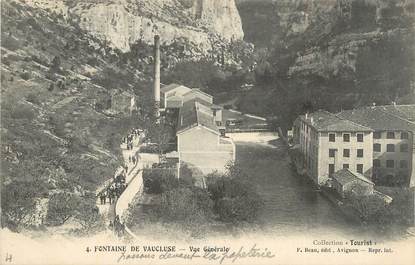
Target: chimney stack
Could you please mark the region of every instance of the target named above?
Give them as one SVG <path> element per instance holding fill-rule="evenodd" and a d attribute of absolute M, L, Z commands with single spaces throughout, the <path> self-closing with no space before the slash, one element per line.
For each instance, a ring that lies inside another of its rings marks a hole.
<path fill-rule="evenodd" d="M 154 85 L 153 89 L 154 95 L 154 105 L 156 117 L 160 116 L 159 115 L 160 99 L 160 37 L 159 35 L 155 35 L 154 40 Z"/>

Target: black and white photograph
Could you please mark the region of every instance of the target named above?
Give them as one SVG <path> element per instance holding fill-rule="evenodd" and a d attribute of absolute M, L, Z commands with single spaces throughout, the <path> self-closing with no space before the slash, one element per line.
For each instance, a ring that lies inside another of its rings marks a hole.
<path fill-rule="evenodd" d="M 415 0 L 1 0 L 1 71 L 0 118 L 1 175 L 0 264 L 198 264 L 226 264 L 407 265 L 415 263 Z"/>

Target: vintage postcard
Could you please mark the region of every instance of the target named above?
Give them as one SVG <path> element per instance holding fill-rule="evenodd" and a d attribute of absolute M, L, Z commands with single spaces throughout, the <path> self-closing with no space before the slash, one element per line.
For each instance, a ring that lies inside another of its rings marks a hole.
<path fill-rule="evenodd" d="M 92 264 L 190 264 L 194 265 L 249 264 L 384 265 L 415 264 L 415 0 L 1 0 L 1 197 L 0 264 Z"/>

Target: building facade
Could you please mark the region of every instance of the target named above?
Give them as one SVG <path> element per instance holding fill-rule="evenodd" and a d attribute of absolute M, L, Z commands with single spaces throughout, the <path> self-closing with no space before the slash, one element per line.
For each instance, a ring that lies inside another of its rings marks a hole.
<path fill-rule="evenodd" d="M 305 173 L 318 185 L 324 185 L 335 172 L 341 169 L 349 169 L 360 173 L 371 178 L 372 160 L 372 131 L 371 129 L 340 118 L 335 115 L 325 111 L 320 111 L 302 116 L 301 115 L 296 123 L 294 130 L 297 139 L 293 141 L 299 143 L 299 150 L 303 156 Z"/>
<path fill-rule="evenodd" d="M 343 169 L 349 169 L 353 172 L 362 174 L 377 185 L 390 186 L 414 186 L 415 166 L 414 153 L 415 147 L 414 143 L 415 121 L 415 105 L 400 106 L 395 104 L 387 106 L 375 106 L 343 111 L 337 114 L 321 111 L 301 116 L 294 122 L 293 133 L 293 141 L 302 155 L 305 172 L 316 184 L 322 185 L 337 171 Z"/>
<path fill-rule="evenodd" d="M 334 173 L 332 177 L 332 181 L 331 185 L 334 190 L 343 198 L 345 198 L 348 192 L 353 192 L 357 195 L 362 196 L 366 196 L 374 193 L 374 183 L 361 174 L 356 172 L 354 172 L 348 169 L 343 169 Z"/>
<path fill-rule="evenodd" d="M 131 93 L 124 91 L 123 92 L 114 94 L 111 97 L 111 108 L 114 112 L 127 114 L 131 115 L 133 111 L 137 111 L 136 96 Z"/>
<path fill-rule="evenodd" d="M 197 100 L 185 102 L 179 113 L 177 131 L 177 149 L 179 156 L 179 163 L 184 164 L 191 169 L 194 177 L 200 177 L 216 171 L 221 173 L 225 172 L 226 165 L 235 160 L 235 145 L 231 139 L 222 136 L 216 123 L 213 111 L 209 105 L 204 104 Z"/>
<path fill-rule="evenodd" d="M 415 123 L 404 116 L 399 110 L 401 106 L 397 105 L 390 105 L 386 106 L 375 106 L 344 111 L 336 115 L 340 117 L 351 120 L 357 123 L 364 125 L 373 129 L 373 180 L 377 185 L 388 186 L 413 186 L 414 168 L 414 138 L 413 134 L 415 130 Z M 405 110 L 412 110 L 415 114 L 415 105 L 406 105 Z"/>
<path fill-rule="evenodd" d="M 179 165 L 185 165 L 192 170 L 194 176 L 197 178 L 216 171 L 222 173 L 225 171 L 227 165 L 235 160 L 235 145 L 232 139 L 225 137 L 222 126 L 222 108 L 213 104 L 213 97 L 210 95 L 197 89 L 192 89 L 185 86 L 173 84 L 161 88 L 161 98 L 162 108 L 168 113 L 177 112 L 176 132 L 177 146 L 177 150 Z"/>

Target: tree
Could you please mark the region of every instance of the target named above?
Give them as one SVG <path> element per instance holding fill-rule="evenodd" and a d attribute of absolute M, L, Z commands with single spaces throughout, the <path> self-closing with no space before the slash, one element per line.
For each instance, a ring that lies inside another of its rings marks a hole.
<path fill-rule="evenodd" d="M 160 155 L 164 153 L 169 148 L 169 144 L 174 136 L 174 130 L 173 125 L 168 123 L 166 119 L 162 118 L 157 122 L 151 122 L 148 128 L 148 134 L 151 140 L 157 144 L 157 148 Z"/>
<path fill-rule="evenodd" d="M 247 180 L 247 176 L 238 165 L 230 164 L 226 173 L 222 175 L 217 173 L 207 176 L 208 190 L 210 196 L 214 203 L 214 209 L 222 221 L 237 223 L 242 221 L 253 222 L 256 218 L 263 205 L 263 201 L 257 193 L 255 189 Z"/>
<path fill-rule="evenodd" d="M 6 221 L 7 226 L 12 229 L 16 229 L 20 226 L 25 226 L 24 219 L 31 215 L 36 205 L 36 199 L 42 196 L 46 193 L 46 189 L 44 184 L 38 181 L 15 181 L 11 183 L 2 187 L 1 196 L 1 201 L 2 215 Z"/>
<path fill-rule="evenodd" d="M 61 63 L 61 58 L 59 56 L 55 56 L 52 61 L 51 66 L 50 68 L 52 72 L 58 72 L 60 71 Z"/>
<path fill-rule="evenodd" d="M 359 189 L 359 191 L 356 190 L 346 193 L 346 198 L 351 205 L 359 214 L 362 221 L 366 223 L 370 223 L 379 225 L 383 227 L 384 226 L 392 221 L 391 214 L 390 210 L 384 199 L 377 195 L 373 194 L 367 195 L 364 189 Z"/>
<path fill-rule="evenodd" d="M 174 176 L 171 172 L 166 169 L 160 168 L 155 168 L 153 169 L 147 169 L 143 171 L 143 182 L 147 193 L 152 194 L 160 194 L 171 190 L 179 186 L 179 181 L 176 176 Z"/>
<path fill-rule="evenodd" d="M 194 187 L 180 187 L 180 188 L 171 190 L 162 194 L 162 201 L 159 207 L 158 212 L 162 220 L 167 221 L 174 221 L 182 223 L 185 228 L 195 229 L 200 225 L 206 224 L 213 216 L 212 207 L 213 207 L 213 203 L 206 191 L 200 188 Z"/>
<path fill-rule="evenodd" d="M 52 195 L 49 201 L 47 217 L 46 219 L 49 224 L 54 225 L 61 225 L 65 223 L 69 218 L 75 215 L 75 211 L 77 207 L 81 200 L 76 196 L 70 193 L 66 192 L 62 192 L 58 193 Z"/>
<path fill-rule="evenodd" d="M 100 224 L 99 220 L 100 218 L 99 211 L 96 205 L 95 204 L 95 196 L 93 195 L 88 195 L 90 196 L 85 196 L 80 199 L 77 207 L 75 211 L 75 216 L 81 225 L 84 230 L 89 231 Z"/>

